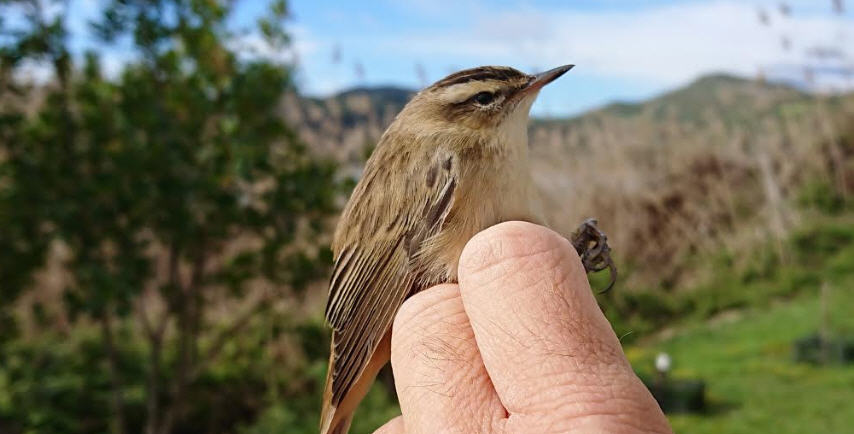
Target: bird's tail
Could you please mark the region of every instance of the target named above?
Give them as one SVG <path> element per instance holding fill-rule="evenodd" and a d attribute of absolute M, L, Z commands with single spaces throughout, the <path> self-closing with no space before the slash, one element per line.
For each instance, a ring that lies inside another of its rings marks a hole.
<path fill-rule="evenodd" d="M 326 431 L 321 430 L 321 434 L 347 434 L 349 430 L 352 419 L 352 414 L 337 422 L 334 426 L 330 426 Z"/>
<path fill-rule="evenodd" d="M 369 389 L 379 371 L 389 360 L 391 335 L 390 330 L 384 336 L 376 348 L 370 360 L 351 387 L 337 403 L 333 404 L 332 388 L 333 384 L 332 374 L 334 370 L 334 336 L 333 341 L 323 397 L 323 404 L 321 412 L 320 429 L 320 434 L 347 434 L 351 423 L 354 411 Z"/>
<path fill-rule="evenodd" d="M 334 358 L 334 342 L 330 351 L 330 360 L 328 366 L 328 370 L 325 382 L 325 387 L 323 395 L 323 404 L 321 412 L 320 427 L 320 434 L 346 434 L 349 428 L 353 416 L 347 417 L 345 421 L 336 420 L 336 416 L 337 406 L 332 404 L 332 378 Z"/>

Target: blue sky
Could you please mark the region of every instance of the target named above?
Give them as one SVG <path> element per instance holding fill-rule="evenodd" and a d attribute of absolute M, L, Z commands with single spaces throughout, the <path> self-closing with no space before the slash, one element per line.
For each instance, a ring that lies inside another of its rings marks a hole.
<path fill-rule="evenodd" d="M 578 66 L 543 92 L 532 110 L 538 116 L 571 115 L 616 100 L 640 100 L 685 84 L 704 74 L 720 71 L 755 77 L 761 69 L 769 77 L 802 81 L 804 65 L 822 66 L 830 72 L 817 76 L 816 86 L 825 90 L 854 88 L 851 79 L 839 74 L 839 69 L 854 66 L 854 0 L 847 0 L 844 14 L 833 14 L 832 0 L 593 0 L 580 1 L 538 0 L 379 0 L 367 1 L 291 0 L 289 28 L 294 40 L 294 53 L 266 52 L 272 56 L 295 56 L 299 65 L 298 81 L 303 92 L 321 97 L 357 85 L 394 85 L 416 88 L 434 81 L 457 69 L 486 64 L 510 65 L 531 73 L 571 62 Z M 71 0 L 69 24 L 73 32 L 82 33 L 87 19 L 98 14 L 98 0 Z M 265 1 L 242 1 L 232 21 L 235 27 L 247 26 L 266 9 Z M 830 47 L 841 51 L 819 61 L 807 55 L 818 47 Z M 122 57 L 118 52 L 104 60 L 108 68 L 120 68 Z M 82 49 L 90 42 L 78 35 L 76 45 Z M 246 44 L 257 47 L 260 42 L 249 37 Z M 759 21 L 760 10 L 768 17 L 765 25 Z M 779 4 L 786 3 L 791 12 L 785 15 Z M 791 41 L 789 50 L 783 48 L 783 38 Z"/>
<path fill-rule="evenodd" d="M 532 72 L 572 62 L 578 67 L 544 91 L 532 111 L 539 115 L 569 115 L 616 100 L 639 100 L 687 83 L 704 74 L 720 71 L 755 77 L 761 69 L 767 76 L 796 80 L 803 76 L 803 64 L 818 62 L 805 54 L 815 47 L 845 47 L 848 65 L 854 64 L 854 8 L 852 0 L 843 15 L 833 13 L 832 0 L 616 0 L 559 1 L 555 0 L 416 0 L 407 2 L 388 0 L 350 2 L 346 1 L 292 1 L 292 28 L 301 67 L 299 81 L 307 93 L 325 95 L 350 86 L 392 84 L 416 88 L 432 82 L 457 69 L 486 64 L 508 65 Z M 852 87 L 849 80 L 823 75 L 821 85 L 828 88 Z M 769 17 L 767 24 L 760 23 L 760 10 Z M 821 64 L 844 62 L 840 59 L 824 59 Z M 791 42 L 790 50 L 783 49 L 783 37 Z M 780 8 L 781 2 L 791 9 L 787 16 Z M 334 61 L 334 51 L 341 53 L 338 61 Z"/>

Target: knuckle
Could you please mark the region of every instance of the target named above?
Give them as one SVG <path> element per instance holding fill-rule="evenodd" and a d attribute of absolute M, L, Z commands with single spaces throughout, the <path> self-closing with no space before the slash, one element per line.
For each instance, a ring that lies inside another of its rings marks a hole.
<path fill-rule="evenodd" d="M 467 322 L 457 286 L 452 283 L 431 288 L 412 297 L 402 305 L 394 321 L 392 329 L 392 362 L 432 366 L 442 361 L 457 360 L 461 358 L 459 352 L 460 340 L 464 338 L 460 334 Z"/>
<path fill-rule="evenodd" d="M 401 305 L 396 314 L 393 323 L 392 331 L 393 335 L 409 330 L 410 326 L 413 322 L 418 323 L 424 322 L 424 316 L 433 316 L 441 314 L 442 308 L 459 296 L 459 291 L 457 285 L 453 284 L 442 284 L 420 292 L 410 297 Z"/>
<path fill-rule="evenodd" d="M 464 366 L 466 361 L 471 357 L 464 341 L 470 336 L 458 336 L 447 333 L 430 333 L 422 336 L 411 348 L 411 357 L 415 357 L 422 365 L 440 368 L 445 365 L 450 363 L 458 366 Z"/>
<path fill-rule="evenodd" d="M 583 363 L 587 366 L 598 366 L 607 368 L 618 367 L 623 367 L 625 358 L 621 348 L 613 343 L 603 338 L 600 334 L 592 330 L 583 332 L 587 337 L 582 344 L 583 351 L 579 352 L 584 355 Z"/>

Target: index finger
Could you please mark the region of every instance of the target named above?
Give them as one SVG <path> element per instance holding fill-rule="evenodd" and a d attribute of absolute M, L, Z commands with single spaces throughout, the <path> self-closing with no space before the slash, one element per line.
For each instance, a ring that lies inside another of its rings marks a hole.
<path fill-rule="evenodd" d="M 467 245 L 460 259 L 459 282 L 464 307 L 471 324 L 485 367 L 504 406 L 511 415 L 538 415 L 525 423 L 557 417 L 569 427 L 573 421 L 578 422 L 597 415 L 615 415 L 614 422 L 633 415 L 643 423 L 648 423 L 650 414 L 664 419 L 658 406 L 634 373 L 623 353 L 619 342 L 593 297 L 586 275 L 575 251 L 567 240 L 545 228 L 524 222 L 508 222 L 490 228 L 476 235 Z"/>
<path fill-rule="evenodd" d="M 440 432 L 492 432 L 495 423 L 503 418 L 505 414 L 482 363 L 460 298 L 458 285 L 446 284 L 433 287 L 414 295 L 405 302 L 396 316 L 392 331 L 391 361 L 395 377 L 395 382 L 406 432 L 411 433 Z"/>

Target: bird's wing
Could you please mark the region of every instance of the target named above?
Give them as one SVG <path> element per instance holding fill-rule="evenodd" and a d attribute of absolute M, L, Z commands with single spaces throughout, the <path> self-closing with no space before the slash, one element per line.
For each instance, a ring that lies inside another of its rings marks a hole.
<path fill-rule="evenodd" d="M 350 389 L 367 365 L 379 342 L 388 330 L 399 307 L 410 294 L 434 282 L 426 281 L 415 269 L 413 259 L 424 242 L 439 233 L 453 203 L 458 181 L 458 169 L 451 155 L 437 150 L 435 155 L 428 161 L 408 167 L 407 176 L 400 177 L 401 170 L 412 163 L 406 155 L 372 159 L 344 212 L 336 236 L 334 248 L 336 255 L 325 316 L 333 330 L 332 356 L 330 361 L 331 401 L 336 406 Z M 393 187 L 392 182 L 404 183 Z M 376 161 L 384 161 L 380 168 Z"/>

